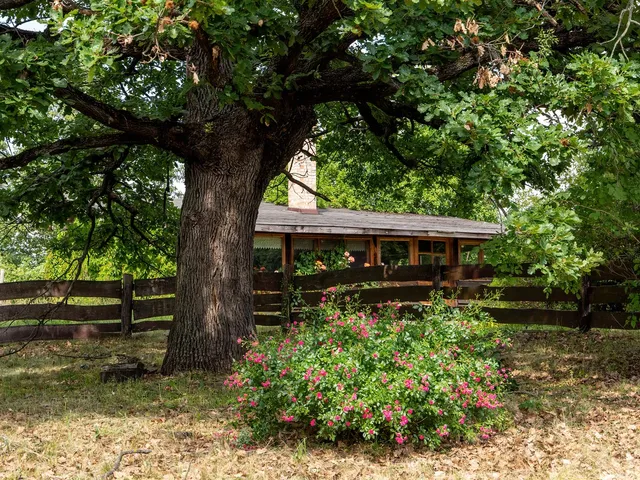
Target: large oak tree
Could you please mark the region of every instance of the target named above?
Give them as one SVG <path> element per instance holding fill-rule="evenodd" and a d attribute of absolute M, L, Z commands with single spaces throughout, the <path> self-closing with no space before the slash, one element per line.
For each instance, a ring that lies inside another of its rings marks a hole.
<path fill-rule="evenodd" d="M 333 148 L 350 148 L 350 138 L 360 146 L 375 143 L 395 165 L 427 172 L 462 172 L 478 191 L 495 199 L 526 183 L 542 189 L 554 184 L 582 143 L 569 135 L 562 121 L 540 123 L 539 118 L 562 109 L 548 97 L 549 90 L 528 87 L 542 81 L 557 87 L 575 80 L 564 73 L 574 54 L 587 51 L 627 53 L 634 40 L 633 5 L 603 0 L 476 0 L 472 1 L 406 0 L 99 0 L 89 2 L 55 0 L 52 4 L 31 0 L 0 0 L 0 129 L 5 155 L 0 158 L 0 185 L 19 196 L 5 197 L 1 215 L 19 214 L 34 221 L 68 221 L 69 210 L 89 219 L 89 243 L 102 224 L 107 226 L 101 242 L 121 238 L 125 228 L 157 248 L 142 220 L 150 220 L 156 233 L 171 223 L 151 212 L 167 210 L 166 201 L 144 193 L 150 185 L 163 186 L 176 169 L 176 160 L 183 164 L 186 187 L 178 237 L 176 310 L 162 372 L 201 369 L 224 372 L 242 352 L 236 340 L 254 333 L 251 275 L 252 240 L 259 204 L 270 181 L 282 172 L 307 138 L 328 135 Z"/>

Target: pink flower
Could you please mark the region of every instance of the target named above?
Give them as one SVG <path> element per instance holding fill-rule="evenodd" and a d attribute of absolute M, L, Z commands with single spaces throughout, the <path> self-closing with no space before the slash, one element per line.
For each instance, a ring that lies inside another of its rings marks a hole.
<path fill-rule="evenodd" d="M 408 418 L 407 417 L 403 415 L 401 418 L 400 423 L 401 426 L 405 426 L 408 422 Z"/>
<path fill-rule="evenodd" d="M 345 250 L 344 255 L 346 258 L 350 257 L 350 254 L 347 250 L 346 252 Z"/>
<path fill-rule="evenodd" d="M 295 397 L 291 397 L 291 401 L 295 403 L 296 401 L 297 403 L 297 398 L 294 396 Z"/>
<path fill-rule="evenodd" d="M 269 388 L 271 384 L 270 380 L 266 380 L 265 382 L 262 382 L 262 386 L 265 388 Z"/>
<path fill-rule="evenodd" d="M 376 432 L 372 429 L 371 428 L 368 432 L 369 435 L 374 435 L 375 433 Z"/>
<path fill-rule="evenodd" d="M 331 421 L 328 421 L 328 426 L 332 427 L 334 425 L 333 421 L 329 420 Z"/>
<path fill-rule="evenodd" d="M 242 342 L 242 338 L 238 338 L 237 341 L 238 344 L 241 344 Z"/>
<path fill-rule="evenodd" d="M 316 420 L 314 419 L 313 418 L 310 422 L 310 426 L 312 426 L 312 427 L 316 425 Z"/>
<path fill-rule="evenodd" d="M 318 399 L 322 399 L 323 397 L 321 392 L 317 392 L 316 396 Z"/>

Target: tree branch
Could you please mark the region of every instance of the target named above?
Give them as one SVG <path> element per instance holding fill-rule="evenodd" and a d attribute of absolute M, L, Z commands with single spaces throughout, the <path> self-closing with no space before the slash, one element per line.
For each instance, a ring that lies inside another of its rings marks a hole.
<path fill-rule="evenodd" d="M 0 159 L 0 171 L 16 168 L 23 167 L 36 160 L 44 156 L 56 155 L 77 150 L 85 150 L 120 145 L 140 145 L 150 143 L 139 137 L 128 134 L 106 134 L 98 136 L 73 138 L 60 140 L 47 145 L 40 146 L 25 150 L 19 154 Z"/>
<path fill-rule="evenodd" d="M 299 9 L 299 17 L 297 29 L 295 33 L 296 41 L 293 46 L 289 49 L 288 53 L 277 60 L 275 69 L 277 73 L 287 76 L 293 73 L 305 47 L 326 30 L 336 21 L 342 18 L 353 15 L 353 11 L 341 0 L 318 0 L 314 2 L 304 2 L 303 6 Z"/>
<path fill-rule="evenodd" d="M 121 462 L 124 456 L 128 455 L 139 454 L 147 454 L 151 453 L 151 449 L 142 449 L 138 450 L 132 450 L 124 451 L 120 452 L 112 469 L 105 473 L 102 478 L 105 480 L 111 478 L 114 474 L 120 467 Z"/>
<path fill-rule="evenodd" d="M 138 213 L 137 209 L 127 203 L 116 193 L 112 189 L 107 192 L 109 201 L 115 202 L 128 212 L 130 216 L 130 227 L 134 233 L 138 235 L 151 246 L 163 253 L 166 257 L 170 258 L 171 254 L 162 247 L 158 245 L 143 232 L 135 223 L 135 218 Z"/>
<path fill-rule="evenodd" d="M 441 82 L 454 79 L 463 73 L 480 65 L 494 60 L 494 53 L 492 49 L 485 49 L 485 53 L 480 56 L 475 48 L 474 50 L 465 53 L 452 62 L 435 68 L 433 72 Z M 560 52 L 565 52 L 572 48 L 589 45 L 596 40 L 594 35 L 584 30 L 555 30 L 555 34 L 559 42 L 553 46 L 553 50 Z M 527 53 L 539 49 L 538 41 L 532 40 L 516 46 L 520 52 Z"/>
<path fill-rule="evenodd" d="M 326 196 L 312 189 L 302 182 L 298 180 L 288 171 L 283 169 L 280 173 L 284 174 L 287 179 L 293 183 L 303 188 L 310 193 L 317 197 L 321 198 L 328 202 L 332 201 Z"/>
<path fill-rule="evenodd" d="M 443 120 L 436 119 L 429 121 L 425 121 L 425 114 L 421 113 L 417 108 L 411 105 L 389 100 L 384 98 L 379 100 L 373 100 L 371 103 L 390 116 L 400 118 L 405 118 L 421 124 L 430 126 L 434 128 L 438 128 L 444 124 Z"/>
<path fill-rule="evenodd" d="M 138 117 L 126 110 L 116 108 L 104 103 L 89 95 L 71 86 L 57 88 L 53 94 L 64 103 L 77 111 L 102 124 L 109 127 L 131 135 L 137 137 L 137 141 L 133 140 L 127 144 L 150 144 L 172 152 L 184 158 L 189 158 L 194 155 L 193 148 L 185 141 L 188 137 L 185 130 L 185 126 L 175 122 L 151 119 Z"/>
<path fill-rule="evenodd" d="M 362 117 L 369 126 L 372 133 L 381 139 L 383 143 L 394 157 L 404 165 L 409 168 L 414 169 L 418 167 L 419 163 L 415 159 L 407 158 L 402 154 L 392 142 L 390 137 L 392 133 L 395 133 L 395 125 L 391 126 L 381 124 L 375 117 L 370 107 L 367 103 L 358 103 L 357 106 Z"/>
<path fill-rule="evenodd" d="M 521 0 L 522 3 L 528 5 L 537 9 L 543 17 L 545 17 L 548 22 L 555 28 L 559 27 L 559 25 L 555 18 L 548 12 L 544 8 L 538 1 L 534 0 Z"/>
<path fill-rule="evenodd" d="M 295 93 L 298 101 L 303 104 L 318 104 L 336 101 L 369 102 L 376 105 L 391 116 L 401 117 L 424 123 L 424 117 L 413 107 L 396 103 L 385 99 L 398 92 L 399 86 L 392 80 L 386 82 L 376 81 L 367 73 L 363 71 L 358 61 L 354 58 L 354 63 L 349 66 L 323 72 L 320 77 L 297 85 Z M 456 60 L 432 69 L 433 73 L 442 81 L 453 80 L 465 72 L 496 59 L 496 49 L 486 48 L 483 54 L 479 56 L 478 49 L 461 54 Z M 565 52 L 575 47 L 586 46 L 594 42 L 595 38 L 593 34 L 582 30 L 567 31 L 560 29 L 556 29 L 555 34 L 558 40 L 553 49 L 560 52 Z M 520 52 L 525 53 L 539 49 L 538 41 L 532 40 L 515 46 Z M 442 124 L 436 121 L 433 125 L 436 128 Z"/>
<path fill-rule="evenodd" d="M 106 104 L 87 94 L 71 86 L 55 89 L 54 95 L 64 103 L 90 118 L 106 126 L 123 132 L 132 133 L 150 139 L 155 139 L 160 137 L 163 130 L 175 126 L 175 125 L 168 122 L 139 118 L 126 110 L 118 109 Z"/>
<path fill-rule="evenodd" d="M 398 89 L 397 85 L 380 81 L 374 81 L 368 73 L 363 72 L 360 67 L 349 66 L 325 72 L 318 78 L 297 86 L 295 93 L 298 101 L 302 104 L 318 104 L 339 101 L 368 101 L 372 98 L 389 96 L 394 94 Z"/>
<path fill-rule="evenodd" d="M 82 15 L 93 15 L 97 13 L 97 12 L 79 5 L 78 3 L 72 0 L 61 0 L 62 6 L 62 10 L 65 14 L 70 12 L 76 10 Z"/>
<path fill-rule="evenodd" d="M 14 9 L 22 7 L 34 2 L 36 0 L 0 0 L 0 11 Z"/>
<path fill-rule="evenodd" d="M 7 25 L 2 24 L 0 27 L 0 35 L 6 34 L 10 35 L 13 40 L 21 41 L 25 46 L 28 41 L 37 39 L 41 37 L 46 34 L 46 32 L 38 31 L 34 31 L 22 29 L 15 27 L 11 27 Z"/>

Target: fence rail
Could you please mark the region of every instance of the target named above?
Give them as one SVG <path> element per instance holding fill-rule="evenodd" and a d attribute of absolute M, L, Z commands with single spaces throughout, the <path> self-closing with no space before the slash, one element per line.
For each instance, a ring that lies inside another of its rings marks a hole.
<path fill-rule="evenodd" d="M 492 266 L 483 265 L 443 266 L 437 264 L 420 266 L 379 266 L 327 272 L 306 276 L 292 276 L 292 267 L 286 266 L 283 273 L 254 273 L 254 317 L 257 325 L 270 326 L 283 325 L 300 317 L 300 309 L 293 308 L 291 292 L 295 291 L 306 304 L 314 305 L 320 302 L 324 290 L 332 286 L 347 285 L 347 295 L 358 296 L 360 302 L 371 306 L 390 300 L 404 303 L 402 311 L 412 311 L 412 304 L 427 304 L 433 290 L 442 291 L 445 298 L 454 298 L 460 303 L 499 295 L 499 307 L 489 301 L 484 308 L 498 323 L 563 326 L 587 330 L 591 328 L 629 328 L 630 313 L 622 311 L 631 291 L 628 287 L 618 284 L 626 278 L 617 270 L 606 267 L 595 270 L 584 280 L 580 295 L 556 289 L 547 292 L 540 286 L 495 287 L 487 285 L 498 274 Z M 35 281 L 0 284 L 0 343 L 19 341 L 79 338 L 93 338 L 111 334 L 129 335 L 133 333 L 170 328 L 175 305 L 176 277 L 135 280 L 128 274 L 120 281 Z M 76 297 L 106 299 L 113 303 L 105 305 L 80 305 L 63 302 L 41 302 L 55 298 Z M 539 274 L 529 274 L 526 265 L 512 277 L 534 277 Z M 25 321 L 38 321 L 38 325 L 24 325 Z M 63 321 L 74 323 L 57 325 L 50 321 Z M 553 308 L 555 304 L 562 304 L 562 309 Z M 27 298 L 27 303 L 14 303 Z"/>

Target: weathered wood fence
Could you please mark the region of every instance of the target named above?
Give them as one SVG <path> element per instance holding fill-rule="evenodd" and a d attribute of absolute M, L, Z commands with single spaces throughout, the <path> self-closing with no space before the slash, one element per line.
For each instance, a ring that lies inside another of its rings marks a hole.
<path fill-rule="evenodd" d="M 593 328 L 629 328 L 630 313 L 623 312 L 630 290 L 621 284 L 625 277 L 610 268 L 601 268 L 583 279 L 580 296 L 554 288 L 548 295 L 543 288 L 530 286 L 504 287 L 487 286 L 496 274 L 492 266 L 478 265 L 451 266 L 425 265 L 396 267 L 384 266 L 348 269 L 307 276 L 293 276 L 291 266 L 286 266 L 283 273 L 254 273 L 254 315 L 257 325 L 276 326 L 285 324 L 299 317 L 299 310 L 291 299 L 300 298 L 308 305 L 317 304 L 327 288 L 347 284 L 347 295 L 358 294 L 361 304 L 373 305 L 390 300 L 403 302 L 403 309 L 410 311 L 413 304 L 427 302 L 432 291 L 441 290 L 446 298 L 456 298 L 459 303 L 499 293 L 500 307 L 484 307 L 498 323 L 550 325 L 578 328 L 584 331 Z M 128 335 L 132 333 L 170 328 L 174 307 L 175 277 L 135 280 L 128 274 L 120 281 L 35 281 L 0 284 L 0 343 L 24 341 L 99 337 L 110 334 Z M 63 299 L 76 297 L 101 299 L 102 305 L 86 305 L 46 301 L 53 298 Z M 525 274 L 515 276 L 527 277 L 536 276 Z M 562 308 L 552 308 L 560 304 Z"/>

